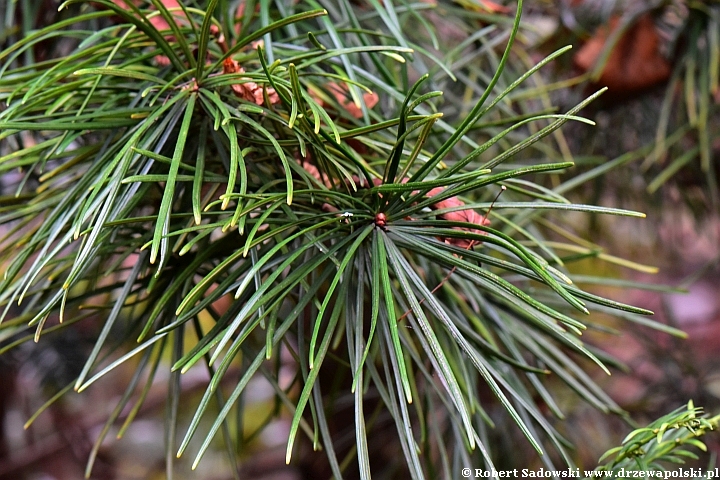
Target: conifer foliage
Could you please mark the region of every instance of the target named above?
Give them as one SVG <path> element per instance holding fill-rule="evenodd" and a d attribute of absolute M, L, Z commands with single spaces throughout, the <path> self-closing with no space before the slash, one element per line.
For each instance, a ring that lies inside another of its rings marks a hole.
<path fill-rule="evenodd" d="M 569 121 L 593 123 L 577 115 L 600 91 L 566 113 L 554 113 L 539 102 L 513 101 L 511 94 L 533 89 L 532 76 L 567 49 L 561 49 L 522 73 L 506 69 L 520 26 L 522 1 L 514 12 L 475 10 L 454 4 L 391 2 L 306 1 L 84 2 L 69 0 L 55 20 L 35 30 L 18 31 L 0 54 L 0 172 L 5 190 L 0 198 L 2 335 L 13 340 L 4 350 L 26 341 L 39 342 L 81 326 L 96 339 L 78 376 L 50 402 L 73 390 L 81 392 L 122 366 L 134 365 L 134 373 L 95 446 L 87 472 L 105 435 L 127 407 L 133 420 L 159 370 L 169 371 L 167 432 L 168 472 L 175 456 L 192 455 L 196 466 L 216 437 L 223 437 L 233 465 L 237 448 L 256 436 L 242 428 L 245 388 L 258 376 L 273 386 L 279 414 L 290 418 L 287 462 L 302 441 L 322 450 L 336 479 L 352 471 L 365 480 L 378 469 L 369 437 L 389 419 L 403 468 L 413 478 L 459 478 L 460 467 L 492 468 L 490 405 L 499 405 L 539 454 L 552 449 L 571 462 L 550 417 L 563 417 L 544 378 L 556 376 L 590 404 L 604 411 L 620 413 L 619 407 L 593 383 L 586 370 L 606 370 L 607 357 L 582 341 L 581 333 L 593 325 L 590 312 L 612 313 L 648 325 L 647 311 L 586 292 L 573 283 L 566 264 L 595 251 L 573 236 L 550 242 L 549 223 L 561 232 L 568 213 L 643 216 L 637 212 L 573 203 L 562 194 L 578 185 L 560 181 L 574 163 L 557 152 L 556 130 Z M 469 56 L 488 68 L 465 94 L 473 103 L 443 102 L 441 95 L 469 82 L 462 72 Z M 211 378 L 198 404 L 183 397 L 183 375 L 194 367 L 209 370 Z M 450 50 L 433 28 L 443 22 L 436 12 L 457 15 L 460 32 L 476 31 Z M 333 418 L 343 405 L 353 405 L 348 425 Z M 293 379 L 281 382 L 281 368 L 291 364 Z M 178 410 L 195 411 L 188 423 L 179 422 Z M 352 448 L 337 442 L 350 431 Z"/>

